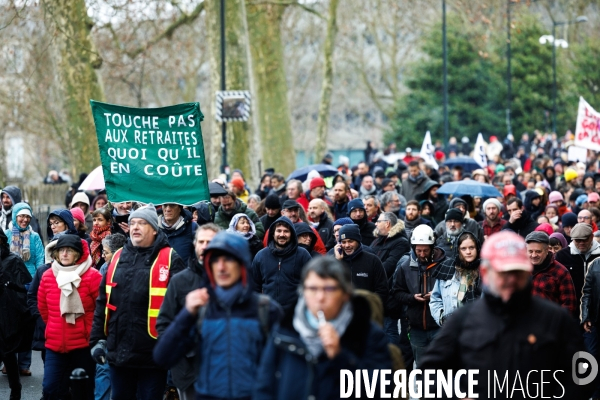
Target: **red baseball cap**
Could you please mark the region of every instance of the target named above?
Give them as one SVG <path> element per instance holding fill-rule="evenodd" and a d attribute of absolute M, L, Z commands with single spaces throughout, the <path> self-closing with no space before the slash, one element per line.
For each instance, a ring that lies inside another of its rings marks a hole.
<path fill-rule="evenodd" d="M 526 242 L 522 237 L 511 231 L 502 231 L 490 236 L 484 243 L 481 252 L 481 259 L 487 261 L 495 271 L 500 272 L 519 270 L 533 272 L 533 267 L 527 255 Z"/>
<path fill-rule="evenodd" d="M 320 177 L 316 177 L 312 179 L 310 183 L 310 190 L 313 190 L 314 188 L 321 187 L 326 187 L 326 185 L 324 179 Z"/>

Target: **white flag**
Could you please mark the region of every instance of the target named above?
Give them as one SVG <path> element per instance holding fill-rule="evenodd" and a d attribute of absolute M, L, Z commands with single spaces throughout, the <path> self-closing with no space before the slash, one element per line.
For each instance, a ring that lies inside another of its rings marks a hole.
<path fill-rule="evenodd" d="M 435 149 L 432 144 L 429 130 L 427 131 L 421 148 L 420 154 L 420 158 L 422 158 L 427 164 L 431 164 L 437 170 L 439 166 L 438 165 L 435 159 L 434 154 Z"/>
<path fill-rule="evenodd" d="M 600 113 L 595 110 L 581 97 L 580 98 L 575 135 L 575 145 L 588 149 L 596 151 L 600 151 Z"/>
<path fill-rule="evenodd" d="M 485 146 L 486 144 L 483 138 L 481 133 L 479 133 L 477 139 L 474 150 L 473 155 L 474 160 L 483 168 L 486 168 L 488 165 L 487 158 L 485 150 Z"/>

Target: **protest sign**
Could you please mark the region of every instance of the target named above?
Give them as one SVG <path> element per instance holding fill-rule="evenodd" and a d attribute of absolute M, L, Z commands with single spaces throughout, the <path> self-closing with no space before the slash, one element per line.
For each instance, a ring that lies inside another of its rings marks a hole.
<path fill-rule="evenodd" d="M 575 145 L 596 151 L 600 151 L 600 113 L 596 112 L 581 96 L 580 98 L 575 135 Z"/>
<path fill-rule="evenodd" d="M 91 100 L 91 104 L 108 198 L 112 202 L 135 201 L 158 204 L 173 203 L 184 205 L 191 205 L 199 201 L 209 199 L 208 183 L 203 142 L 200 123 L 203 119 L 198 103 L 188 103 L 160 108 L 133 108 L 103 103 Z"/>
<path fill-rule="evenodd" d="M 479 133 L 477 139 L 473 155 L 474 160 L 482 167 L 480 168 L 485 168 L 488 166 L 487 155 L 486 157 L 485 146 L 486 144 L 481 133 Z"/>
<path fill-rule="evenodd" d="M 573 145 L 572 145 L 568 147 L 568 161 L 581 162 L 586 163 L 587 161 L 587 149 Z"/>
<path fill-rule="evenodd" d="M 431 165 L 437 170 L 439 167 L 435 159 L 434 154 L 435 149 L 432 143 L 430 133 L 431 132 L 427 131 L 422 144 L 421 150 L 419 155 L 426 163 Z"/>

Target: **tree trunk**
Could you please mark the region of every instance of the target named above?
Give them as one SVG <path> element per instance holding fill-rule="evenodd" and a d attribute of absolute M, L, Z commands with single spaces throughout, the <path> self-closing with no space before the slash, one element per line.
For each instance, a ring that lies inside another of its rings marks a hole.
<path fill-rule="evenodd" d="M 97 138 L 89 100 L 105 101 L 101 84 L 95 70 L 101 67 L 102 60 L 92 43 L 90 36 L 92 21 L 88 18 L 85 0 L 44 0 L 43 4 L 46 15 L 45 22 L 49 32 L 54 33 L 56 55 L 60 81 L 63 94 L 63 106 L 66 118 L 69 148 L 63 150 L 69 154 L 75 178 L 80 172 L 89 172 L 100 164 Z"/>
<path fill-rule="evenodd" d="M 333 55 L 337 30 L 337 14 L 338 0 L 330 0 L 329 12 L 324 50 L 323 80 L 322 85 L 317 127 L 317 140 L 315 150 L 316 160 L 321 160 L 324 156 L 327 149 L 327 142 L 329 118 L 329 113 L 333 84 Z"/>
<path fill-rule="evenodd" d="M 225 0 L 226 74 L 226 90 L 250 90 L 250 80 L 248 46 L 248 40 L 244 18 L 243 0 Z M 253 169 L 251 163 L 256 157 L 254 150 L 252 114 L 247 122 L 227 122 L 227 162 L 231 169 L 241 169 L 247 181 L 254 181 L 257 169 Z M 211 78 L 213 93 L 221 88 L 221 65 L 220 8 L 221 0 L 207 0 L 205 5 L 206 13 L 206 21 L 211 52 Z M 221 145 L 222 141 L 221 137 L 222 133 L 221 123 L 217 122 L 215 118 L 215 105 L 213 100 L 210 106 L 210 122 L 213 133 L 211 139 L 210 149 L 207 153 L 213 156 L 210 164 L 214 169 L 209 169 L 210 175 L 216 175 L 222 159 L 216 159 L 222 154 Z"/>
<path fill-rule="evenodd" d="M 286 175 L 295 169 L 295 153 L 293 145 L 291 121 L 284 61 L 280 27 L 282 16 L 286 6 L 278 4 L 254 4 L 248 1 L 246 5 L 248 29 L 252 59 L 253 74 L 256 86 L 257 97 L 254 101 L 258 108 L 257 115 L 259 121 L 261 142 L 263 150 L 263 169 L 272 167 L 282 174 Z"/>

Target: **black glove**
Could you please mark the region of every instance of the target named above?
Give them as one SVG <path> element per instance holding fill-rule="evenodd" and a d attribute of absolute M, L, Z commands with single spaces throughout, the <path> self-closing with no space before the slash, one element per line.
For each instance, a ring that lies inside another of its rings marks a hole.
<path fill-rule="evenodd" d="M 106 340 L 99 340 L 97 344 L 91 349 L 91 355 L 95 362 L 102 365 L 106 363 Z"/>

